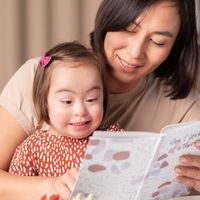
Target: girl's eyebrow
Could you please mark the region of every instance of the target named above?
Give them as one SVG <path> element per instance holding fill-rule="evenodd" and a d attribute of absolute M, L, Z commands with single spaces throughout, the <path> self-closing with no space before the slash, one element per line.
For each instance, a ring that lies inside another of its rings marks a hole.
<path fill-rule="evenodd" d="M 73 93 L 75 94 L 76 92 L 72 90 L 64 88 L 61 88 L 57 90 L 56 93 L 68 92 Z M 99 86 L 94 86 L 90 88 L 85 92 L 88 92 L 94 90 L 100 90 L 103 88 Z"/>

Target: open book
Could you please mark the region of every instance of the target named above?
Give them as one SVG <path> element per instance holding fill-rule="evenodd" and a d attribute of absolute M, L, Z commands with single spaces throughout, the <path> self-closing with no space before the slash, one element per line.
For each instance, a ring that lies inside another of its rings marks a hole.
<path fill-rule="evenodd" d="M 158 134 L 147 132 L 102 132 L 104 131 L 96 132 L 90 138 L 80 172 L 80 173 L 72 193 L 71 199 L 76 200 L 80 199 L 109 200 L 163 200 L 188 194 L 190 190 L 187 186 L 180 184 L 175 181 L 176 174 L 174 172 L 174 167 L 179 163 L 178 160 L 180 156 L 186 154 L 199 155 L 200 151 L 194 147 L 194 142 L 198 139 L 200 139 L 200 121 L 186 123 L 174 124 L 164 127 L 160 133 Z"/>

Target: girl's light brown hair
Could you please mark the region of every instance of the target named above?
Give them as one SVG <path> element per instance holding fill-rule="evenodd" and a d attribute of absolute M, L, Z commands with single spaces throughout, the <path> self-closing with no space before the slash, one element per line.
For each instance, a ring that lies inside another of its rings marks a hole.
<path fill-rule="evenodd" d="M 108 95 L 104 80 L 102 74 L 103 69 L 104 67 L 103 63 L 100 58 L 89 49 L 77 42 L 65 42 L 67 43 L 62 43 L 54 47 L 48 51 L 45 55 L 47 56 L 51 56 L 51 60 L 46 67 L 40 66 L 40 63 L 36 71 L 33 84 L 33 101 L 35 108 L 37 118 L 38 122 L 38 127 L 36 128 L 41 128 L 43 123 L 45 122 L 48 124 L 50 124 L 48 113 L 47 97 L 48 95 L 50 84 L 51 75 L 53 71 L 53 70 L 56 66 L 56 61 L 71 62 L 80 62 L 92 64 L 91 66 L 97 67 L 99 71 L 99 75 L 101 76 L 103 86 L 103 90 L 104 102 L 103 100 L 104 114 L 105 114 L 107 106 L 108 100 Z"/>

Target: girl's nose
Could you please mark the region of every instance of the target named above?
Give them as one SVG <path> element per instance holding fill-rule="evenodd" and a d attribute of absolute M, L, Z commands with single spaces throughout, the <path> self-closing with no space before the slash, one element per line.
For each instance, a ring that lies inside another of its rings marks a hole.
<path fill-rule="evenodd" d="M 74 115 L 79 116 L 85 116 L 87 113 L 87 109 L 85 104 L 83 103 L 85 102 L 76 102 L 76 104 L 74 106 Z"/>

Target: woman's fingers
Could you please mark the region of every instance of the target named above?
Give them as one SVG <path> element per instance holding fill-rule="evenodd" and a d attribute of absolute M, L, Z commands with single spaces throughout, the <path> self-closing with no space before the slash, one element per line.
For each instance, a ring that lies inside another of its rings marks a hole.
<path fill-rule="evenodd" d="M 200 156 L 198 155 L 183 155 L 185 156 L 181 156 L 180 159 L 180 163 L 183 164 L 195 167 L 200 168 Z"/>
<path fill-rule="evenodd" d="M 176 176 L 176 181 L 180 183 L 184 184 L 190 187 L 192 187 L 196 190 L 200 192 L 200 180 L 192 178 L 182 176 L 178 176 L 177 178 Z"/>
<path fill-rule="evenodd" d="M 180 175 L 186 177 L 190 178 L 191 179 L 195 179 L 200 181 L 200 169 L 195 167 L 178 166 L 177 166 L 175 169 L 175 172 Z"/>
<path fill-rule="evenodd" d="M 176 179 L 178 183 L 179 182 L 183 184 L 185 184 L 196 189 L 196 190 L 200 192 L 200 156 L 194 155 L 185 155 L 180 157 L 180 163 L 184 165 L 180 166 L 176 166 L 175 168 L 175 172 L 179 175 Z"/>

